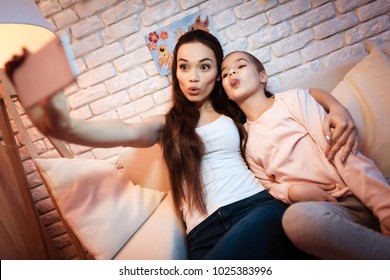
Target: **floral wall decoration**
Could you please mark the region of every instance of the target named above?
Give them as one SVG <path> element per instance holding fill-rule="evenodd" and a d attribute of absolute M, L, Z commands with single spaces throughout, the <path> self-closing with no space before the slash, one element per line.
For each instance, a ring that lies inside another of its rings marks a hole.
<path fill-rule="evenodd" d="M 199 29 L 206 30 L 208 33 L 209 21 L 207 16 L 202 19 L 200 12 L 197 12 L 181 19 L 173 23 L 148 34 L 145 38 L 147 44 L 160 75 L 164 76 L 170 74 L 172 70 L 173 55 L 173 51 L 177 41 L 182 35 L 189 31 Z"/>

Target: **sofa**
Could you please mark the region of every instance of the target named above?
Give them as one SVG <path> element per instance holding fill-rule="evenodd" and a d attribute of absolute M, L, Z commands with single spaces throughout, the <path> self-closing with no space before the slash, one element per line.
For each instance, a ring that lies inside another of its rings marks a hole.
<path fill-rule="evenodd" d="M 118 158 L 118 165 L 104 160 L 77 158 L 60 158 L 34 159 L 35 164 L 65 226 L 68 230 L 73 244 L 81 246 L 83 253 L 79 250 L 78 258 L 105 260 L 109 259 L 124 260 L 132 259 L 149 260 L 187 259 L 187 255 L 185 227 L 180 215 L 175 209 L 169 187 L 169 181 L 167 172 L 160 148 L 157 144 L 149 148 L 124 148 Z"/>
<path fill-rule="evenodd" d="M 73 233 L 90 259 L 142 259 L 187 259 L 185 235 L 185 227 L 180 214 L 176 212 L 173 206 L 166 167 L 163 160 L 160 147 L 156 145 L 149 148 L 125 148 L 119 153 L 118 166 L 103 160 L 69 158 L 36 159 L 35 164 L 67 228 Z M 387 108 L 390 104 L 390 42 L 371 42 L 365 42 L 365 52 L 329 69 L 307 76 L 300 80 L 283 84 L 273 89 L 277 91 L 295 87 L 314 87 L 323 89 L 329 92 L 348 108 L 354 118 L 359 131 L 359 150 L 373 159 L 386 178 L 390 178 L 390 131 L 388 127 L 390 120 L 390 110 Z"/>

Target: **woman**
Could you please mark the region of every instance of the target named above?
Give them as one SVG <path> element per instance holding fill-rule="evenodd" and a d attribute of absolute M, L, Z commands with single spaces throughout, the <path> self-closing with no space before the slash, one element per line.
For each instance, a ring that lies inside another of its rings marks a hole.
<path fill-rule="evenodd" d="M 248 52 L 233 52 L 224 59 L 222 72 L 223 86 L 228 97 L 237 103 L 247 117 L 246 127 L 248 134 L 246 157 L 249 167 L 261 181 L 270 194 L 288 204 L 305 201 L 325 201 L 320 203 L 299 203 L 290 207 L 286 212 L 283 224 L 288 235 L 298 247 L 310 254 L 323 258 L 390 258 L 390 238 L 383 235 L 390 236 L 390 187 L 383 176 L 371 160 L 358 153 L 351 155 L 347 163 L 343 164 L 338 158 L 333 162 L 329 162 L 324 153 L 326 145 L 320 127 L 326 115 L 325 111 L 304 89 L 295 89 L 272 95 L 266 90 L 267 76 L 262 63 Z M 379 234 L 378 221 L 383 234 Z"/>
<path fill-rule="evenodd" d="M 162 145 L 170 176 L 175 206 L 181 210 L 187 227 L 189 259 L 286 259 L 300 257 L 297 251 L 285 235 L 281 223 L 281 218 L 286 208 L 286 204 L 274 199 L 264 188 L 248 169 L 241 154 L 246 133 L 242 125 L 244 115 L 237 115 L 235 108 L 231 108 L 223 97 L 220 75 L 223 56 L 222 46 L 212 34 L 200 30 L 196 30 L 185 34 L 180 38 L 174 50 L 173 73 L 173 106 L 166 116 L 153 116 L 140 123 L 126 124 L 118 120 L 92 122 L 73 119 L 69 117 L 63 95 L 57 95 L 28 111 L 33 123 L 45 134 L 71 142 L 96 147 L 130 146 L 137 147 L 146 147 L 158 142 Z"/>

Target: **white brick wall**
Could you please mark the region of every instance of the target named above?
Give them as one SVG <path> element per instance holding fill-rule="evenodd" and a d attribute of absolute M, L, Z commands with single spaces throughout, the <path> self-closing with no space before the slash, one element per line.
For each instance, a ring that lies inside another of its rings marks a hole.
<path fill-rule="evenodd" d="M 356 54 L 364 52 L 363 41 L 370 38 L 390 40 L 390 0 L 334 0 L 248 0 L 113 0 L 36 0 L 39 7 L 58 34 L 68 33 L 72 40 L 72 46 L 80 73 L 77 83 L 65 90 L 73 117 L 85 119 L 106 119 L 119 118 L 125 121 L 138 121 L 149 115 L 166 112 L 170 104 L 171 89 L 168 77 L 159 76 L 145 43 L 144 36 L 154 30 L 199 10 L 209 17 L 211 30 L 220 40 L 226 52 L 239 49 L 248 50 L 261 59 L 270 75 L 270 85 L 277 85 L 281 82 L 292 80 L 343 61 Z M 64 260 L 74 258 L 75 252 L 44 188 L 22 141 L 17 135 L 21 153 L 32 191 L 42 221 Z M 108 149 L 96 149 L 70 144 L 70 149 L 79 157 L 106 159 L 116 163 L 117 154 L 122 148 Z M 43 157 L 57 156 L 49 141 L 36 130 L 26 116 L 22 116 L 29 133 L 39 154 Z"/>

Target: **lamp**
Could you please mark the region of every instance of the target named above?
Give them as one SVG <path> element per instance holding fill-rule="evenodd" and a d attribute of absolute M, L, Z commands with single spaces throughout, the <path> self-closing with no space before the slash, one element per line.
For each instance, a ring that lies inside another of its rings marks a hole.
<path fill-rule="evenodd" d="M 0 253 L 1 259 L 48 259 L 53 252 L 46 241 L 47 237 L 43 231 L 23 166 L 14 136 L 7 110 L 16 123 L 21 121 L 19 115 L 12 113 L 16 111 L 11 100 L 11 96 L 15 95 L 15 91 L 4 74 L 4 65 L 13 55 L 20 54 L 24 46 L 31 52 L 35 52 L 40 49 L 51 40 L 55 38 L 55 34 L 46 19 L 41 13 L 34 0 L 0 0 L 0 133 L 0 140 L 4 140 L 4 148 L 0 142 L 0 154 L 2 161 L 0 168 L 0 191 L 2 199 L 0 219 L 3 229 L 0 233 L 1 248 Z M 22 129 L 18 127 L 20 134 Z"/>
<path fill-rule="evenodd" d="M 48 42 L 55 37 L 52 28 L 40 11 L 34 0 L 0 0 L 0 68 L 4 68 L 4 64 L 15 54 L 21 53 L 22 48 L 26 47 L 29 51 L 34 52 L 39 49 Z"/>

